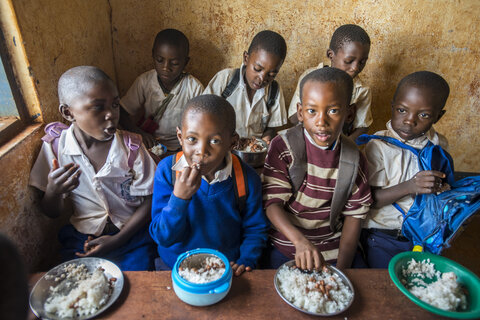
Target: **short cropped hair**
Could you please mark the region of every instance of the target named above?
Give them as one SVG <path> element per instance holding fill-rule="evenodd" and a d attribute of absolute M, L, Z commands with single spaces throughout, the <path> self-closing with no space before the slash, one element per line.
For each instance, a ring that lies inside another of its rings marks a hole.
<path fill-rule="evenodd" d="M 353 79 L 344 71 L 336 68 L 330 67 L 324 67 L 313 71 L 306 75 L 302 80 L 300 84 L 300 103 L 302 103 L 303 97 L 303 89 L 305 84 L 310 81 L 320 82 L 325 83 L 332 82 L 342 87 L 345 93 L 349 105 L 350 104 L 353 88 Z"/>
<path fill-rule="evenodd" d="M 425 71 L 419 71 L 408 75 L 401 80 L 398 85 L 395 92 L 393 100 L 395 101 L 399 91 L 405 87 L 410 86 L 425 89 L 427 90 L 437 107 L 440 107 L 440 111 L 445 106 L 450 90 L 449 86 L 447 82 L 444 78 L 437 74 L 433 72 Z"/>
<path fill-rule="evenodd" d="M 166 44 L 180 48 L 183 48 L 187 57 L 189 53 L 189 41 L 185 34 L 180 31 L 176 29 L 165 29 L 156 34 L 152 50 L 153 51 L 158 46 L 162 44 Z"/>
<path fill-rule="evenodd" d="M 287 46 L 284 38 L 280 34 L 270 30 L 263 30 L 255 35 L 248 49 L 248 55 L 255 51 L 262 49 L 277 56 L 281 58 L 281 60 L 285 60 L 287 50 Z"/>
<path fill-rule="evenodd" d="M 188 101 L 185 109 L 183 112 L 181 125 L 183 126 L 184 118 L 188 112 L 199 113 L 205 113 L 214 116 L 218 121 L 218 125 L 223 127 L 233 134 L 236 129 L 236 117 L 234 109 L 232 105 L 224 98 L 216 95 L 210 94 L 205 94 L 193 98 Z"/>
<path fill-rule="evenodd" d="M 364 45 L 370 45 L 371 43 L 370 39 L 368 35 L 364 29 L 357 25 L 351 24 L 347 24 L 339 27 L 335 30 L 333 34 L 331 39 L 329 48 L 335 53 L 341 48 L 342 48 L 345 43 L 354 42 L 359 42 Z"/>
<path fill-rule="evenodd" d="M 58 82 L 58 95 L 60 104 L 70 105 L 77 96 L 85 93 L 94 84 L 106 81 L 113 83 L 110 77 L 105 72 L 98 68 L 93 66 L 78 66 L 70 69 L 63 73 Z"/>

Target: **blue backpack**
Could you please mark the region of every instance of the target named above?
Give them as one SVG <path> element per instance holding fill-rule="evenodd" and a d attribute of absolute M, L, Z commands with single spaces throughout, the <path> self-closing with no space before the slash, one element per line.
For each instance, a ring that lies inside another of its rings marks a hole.
<path fill-rule="evenodd" d="M 402 234 L 407 238 L 412 241 L 415 247 L 413 251 L 420 251 L 424 250 L 439 255 L 444 248 L 448 248 L 455 234 L 461 230 L 464 223 L 474 214 L 480 210 L 480 176 L 468 177 L 455 182 L 454 176 L 453 161 L 450 155 L 438 145 L 435 145 L 429 141 L 423 149 L 417 149 L 405 144 L 394 138 L 375 135 L 362 135 L 356 140 L 357 144 L 364 144 L 373 139 L 379 139 L 412 152 L 417 156 L 420 170 L 435 170 L 443 172 L 446 176 L 445 180 L 450 184 L 451 190 L 436 194 L 420 194 L 416 196 L 410 209 L 406 214 L 396 203 L 392 204 L 403 214 Z"/>

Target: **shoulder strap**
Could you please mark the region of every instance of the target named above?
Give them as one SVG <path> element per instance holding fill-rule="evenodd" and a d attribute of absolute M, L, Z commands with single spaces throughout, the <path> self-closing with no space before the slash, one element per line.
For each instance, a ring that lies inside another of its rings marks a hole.
<path fill-rule="evenodd" d="M 401 148 L 409 150 L 418 156 L 420 152 L 420 149 L 417 149 L 413 147 L 403 143 L 397 139 L 391 137 L 376 135 L 361 134 L 356 140 L 356 143 L 359 145 L 365 144 L 368 142 L 373 139 L 377 139 L 382 140 L 388 143 L 392 144 Z"/>
<path fill-rule="evenodd" d="M 63 123 L 59 122 L 54 122 L 47 124 L 44 130 L 46 134 L 41 139 L 46 142 L 51 144 L 53 151 L 55 156 L 58 157 L 58 139 L 60 138 L 61 134 L 62 131 L 69 128 L 69 126 Z"/>
<path fill-rule="evenodd" d="M 224 90 L 221 94 L 222 97 L 226 99 L 227 98 L 231 95 L 238 84 L 240 79 L 240 69 L 236 68 L 238 69 L 235 69 L 233 76 L 228 84 Z"/>
<path fill-rule="evenodd" d="M 292 162 L 289 167 L 288 171 L 293 188 L 293 193 L 297 192 L 303 183 L 306 174 L 307 168 L 306 148 L 305 139 L 303 133 L 303 125 L 300 123 L 294 127 L 289 129 L 285 132 L 280 134 L 284 141 L 287 147 L 290 152 L 292 158 Z"/>
<path fill-rule="evenodd" d="M 172 158 L 172 167 L 178 162 L 183 155 L 183 151 L 179 151 L 181 152 L 177 152 Z M 176 178 L 178 177 L 179 173 L 178 171 L 172 170 L 172 185 L 175 185 Z"/>
<path fill-rule="evenodd" d="M 340 138 L 341 146 L 340 156 L 337 179 L 334 190 L 334 193 L 332 199 L 330 219 L 330 226 L 332 231 L 336 231 L 338 228 L 340 215 L 350 195 L 352 189 L 355 183 L 356 178 L 358 174 L 359 158 L 359 150 L 352 140 L 342 134 Z"/>
<path fill-rule="evenodd" d="M 270 88 L 268 98 L 266 105 L 268 110 L 274 105 L 279 91 L 279 86 L 277 81 L 273 80 L 271 84 L 270 83 Z"/>
<path fill-rule="evenodd" d="M 134 163 L 136 158 L 138 154 L 138 151 L 141 145 L 142 141 L 142 139 L 140 135 L 127 131 L 122 131 L 123 140 L 125 144 L 128 148 L 129 149 L 128 158 L 128 165 L 130 169 L 133 169 Z"/>
<path fill-rule="evenodd" d="M 232 162 L 233 172 L 235 180 L 234 187 L 235 191 L 235 195 L 237 202 L 240 214 L 243 214 L 246 204 L 247 197 L 248 191 L 248 185 L 246 182 L 246 174 L 244 170 L 240 160 L 236 155 L 232 154 Z"/>

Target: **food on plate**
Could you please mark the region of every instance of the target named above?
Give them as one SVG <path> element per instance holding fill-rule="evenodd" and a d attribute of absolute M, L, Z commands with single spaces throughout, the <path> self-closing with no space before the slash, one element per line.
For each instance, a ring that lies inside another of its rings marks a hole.
<path fill-rule="evenodd" d="M 179 266 L 179 275 L 186 280 L 192 283 L 198 283 L 196 284 L 212 282 L 222 277 L 225 271 L 225 265 L 221 259 L 217 257 L 206 257 L 199 268 L 194 267 L 190 268 Z"/>
<path fill-rule="evenodd" d="M 164 154 L 165 152 L 165 150 L 162 144 L 158 144 L 149 149 L 149 151 L 157 156 L 160 156 Z"/>
<path fill-rule="evenodd" d="M 323 314 L 329 314 L 341 311 L 345 309 L 353 298 L 353 292 L 343 281 L 337 274 L 325 267 L 319 272 L 315 271 L 307 273 L 295 267 L 290 267 L 284 264 L 278 271 L 277 276 L 280 292 L 285 298 L 296 306 L 309 312 Z"/>
<path fill-rule="evenodd" d="M 404 278 L 401 281 L 411 293 L 421 300 L 431 305 L 440 309 L 452 311 L 461 310 L 465 310 L 467 306 L 466 296 L 461 285 L 457 281 L 457 277 L 454 272 L 448 272 L 442 273 L 435 269 L 434 263 L 430 262 L 430 258 L 419 261 L 412 259 L 407 264 L 407 268 L 402 267 L 402 274 Z"/>
<path fill-rule="evenodd" d="M 252 138 L 240 138 L 236 145 L 234 147 L 235 150 L 247 152 L 263 152 L 267 150 L 262 140 L 254 137 L 250 137 Z"/>
<path fill-rule="evenodd" d="M 107 303 L 111 295 L 113 284 L 116 280 L 115 278 L 107 279 L 103 269 L 99 268 L 93 272 L 89 272 L 87 268 L 84 264 L 68 264 L 64 266 L 62 274 L 55 276 L 49 276 L 48 280 L 53 280 L 59 284 L 50 287 L 49 291 L 49 296 L 43 305 L 46 312 L 56 315 L 61 318 L 67 317 L 72 318 L 90 315 L 94 313 Z"/>

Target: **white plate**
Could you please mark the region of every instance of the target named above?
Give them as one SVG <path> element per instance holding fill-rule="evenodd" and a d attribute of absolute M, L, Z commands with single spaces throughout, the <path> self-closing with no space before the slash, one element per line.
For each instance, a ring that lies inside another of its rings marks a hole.
<path fill-rule="evenodd" d="M 89 272 L 92 273 L 100 267 L 103 268 L 107 279 L 116 278 L 116 281 L 113 282 L 113 290 L 108 301 L 96 312 L 87 316 L 78 317 L 74 319 L 90 319 L 98 315 L 110 307 L 119 297 L 123 288 L 124 282 L 124 277 L 119 267 L 110 261 L 105 259 L 93 257 L 88 257 L 71 260 L 63 263 L 55 267 L 49 271 L 38 280 L 31 292 L 29 301 L 30 307 L 36 316 L 42 319 L 66 319 L 58 317 L 54 314 L 48 313 L 44 310 L 44 305 L 50 293 L 50 287 L 58 285 L 58 282 L 54 282 L 55 277 L 59 276 L 64 273 L 63 269 L 65 265 L 72 264 L 77 265 L 84 264 Z"/>

